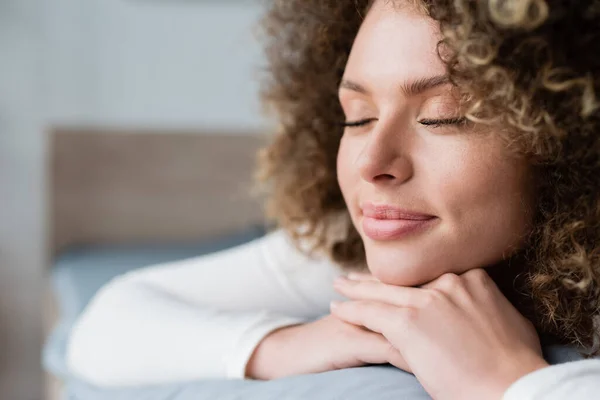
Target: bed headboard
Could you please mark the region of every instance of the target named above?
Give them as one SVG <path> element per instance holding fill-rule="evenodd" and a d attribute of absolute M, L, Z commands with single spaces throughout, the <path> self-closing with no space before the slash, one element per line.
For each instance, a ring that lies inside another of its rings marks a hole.
<path fill-rule="evenodd" d="M 264 141 L 260 135 L 199 134 L 195 132 L 143 132 L 78 129 L 56 129 L 51 134 L 51 233 L 53 254 L 71 245 L 90 244 L 109 244 L 193 241 L 207 237 L 231 232 L 264 222 L 259 201 L 250 195 L 256 151 Z"/>

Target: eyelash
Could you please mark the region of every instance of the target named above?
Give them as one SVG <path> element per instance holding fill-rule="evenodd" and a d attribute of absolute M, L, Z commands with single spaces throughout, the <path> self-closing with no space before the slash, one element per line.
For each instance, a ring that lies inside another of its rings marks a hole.
<path fill-rule="evenodd" d="M 429 126 L 431 126 L 435 128 L 444 125 L 462 125 L 466 123 L 467 119 L 463 117 L 456 117 L 458 118 L 444 119 L 425 119 L 418 122 L 422 124 L 422 125 Z"/>
<path fill-rule="evenodd" d="M 369 118 L 371 119 L 366 119 L 355 121 L 348 121 L 343 123 L 342 125 L 345 127 L 359 127 L 364 126 L 376 120 L 375 118 Z"/>
<path fill-rule="evenodd" d="M 424 119 L 417 122 L 422 123 L 420 124 L 427 126 L 431 126 L 435 128 L 444 125 L 461 125 L 467 122 L 466 118 L 460 117 L 461 118 L 443 119 Z M 341 124 L 345 127 L 361 127 L 366 125 L 377 120 L 374 118 L 355 121 L 348 121 Z"/>

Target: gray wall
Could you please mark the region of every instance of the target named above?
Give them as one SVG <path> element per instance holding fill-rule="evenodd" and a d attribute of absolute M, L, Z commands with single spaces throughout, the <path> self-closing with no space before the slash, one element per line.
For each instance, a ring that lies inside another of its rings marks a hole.
<path fill-rule="evenodd" d="M 45 146 L 40 115 L 40 21 L 40 0 L 0 0 L 0 53 L 2 57 L 0 71 L 0 398 L 13 400 L 30 399 L 39 399 L 41 395 L 39 357 L 41 339 L 41 275 L 44 256 L 44 209 L 45 199 L 44 180 Z"/>
<path fill-rule="evenodd" d="M 47 7 L 48 119 L 59 124 L 126 126 L 175 127 L 191 128 L 202 127 L 241 130 L 256 130 L 266 125 L 260 116 L 257 98 L 258 89 L 255 72 L 260 63 L 260 49 L 251 32 L 261 12 L 259 0 L 185 1 L 117 0 L 54 0 L 52 7 Z"/>

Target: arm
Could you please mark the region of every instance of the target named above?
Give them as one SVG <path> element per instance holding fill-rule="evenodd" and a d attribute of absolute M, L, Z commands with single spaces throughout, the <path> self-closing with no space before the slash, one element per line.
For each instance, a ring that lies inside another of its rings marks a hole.
<path fill-rule="evenodd" d="M 583 400 L 590 400 L 597 399 L 600 393 L 600 360 L 582 360 L 552 366 L 541 369 L 524 376 L 511 385 L 504 395 L 502 400 L 560 400 L 564 399 Z"/>
<path fill-rule="evenodd" d="M 122 386 L 163 383 L 211 378 L 243 378 L 247 361 L 262 338 L 277 328 L 297 324 L 327 313 L 330 299 L 336 297 L 330 284 L 340 272 L 335 265 L 327 261 L 312 259 L 300 254 L 290 243 L 284 233 L 280 231 L 250 243 L 214 254 L 139 270 L 117 278 L 99 291 L 74 327 L 69 343 L 67 356 L 70 369 L 76 375 L 94 384 L 105 386 Z"/>

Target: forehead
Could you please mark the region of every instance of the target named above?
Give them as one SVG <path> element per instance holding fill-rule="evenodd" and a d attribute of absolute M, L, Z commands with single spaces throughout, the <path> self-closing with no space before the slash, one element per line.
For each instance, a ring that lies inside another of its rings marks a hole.
<path fill-rule="evenodd" d="M 346 68 L 345 74 L 347 78 L 359 80 L 374 90 L 387 88 L 392 89 L 409 80 L 420 77 L 444 74 L 445 68 L 437 53 L 437 44 L 441 37 L 438 27 L 435 21 L 425 15 L 422 11 L 408 3 L 376 0 L 370 9 L 356 37 Z"/>

